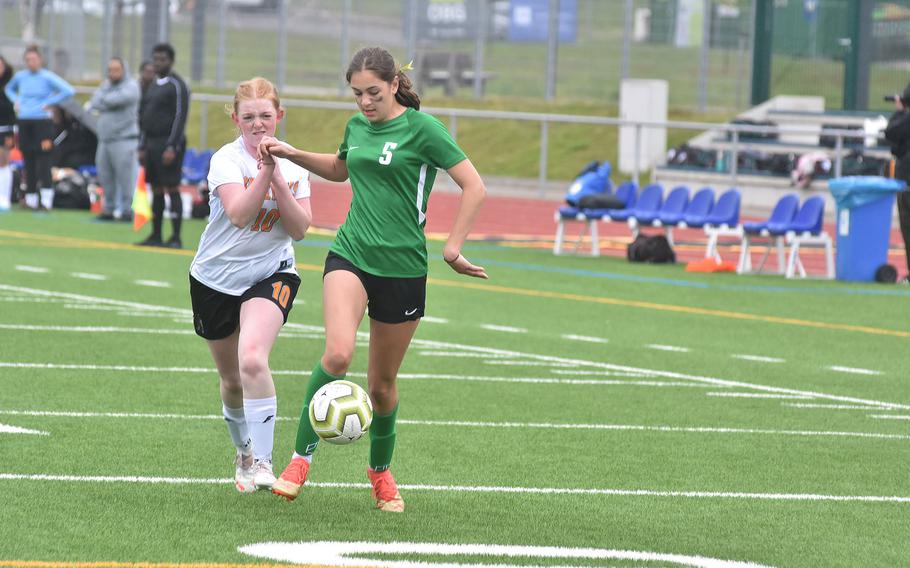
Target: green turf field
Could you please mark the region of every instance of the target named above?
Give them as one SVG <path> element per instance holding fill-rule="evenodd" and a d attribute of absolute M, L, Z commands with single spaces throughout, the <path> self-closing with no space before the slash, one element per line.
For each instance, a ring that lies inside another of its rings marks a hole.
<path fill-rule="evenodd" d="M 492 275 L 486 282 L 455 276 L 440 259 L 441 244 L 433 241 L 427 315 L 401 370 L 398 446 L 392 466 L 408 508 L 402 516 L 373 511 L 365 472 L 368 443 L 320 447 L 303 496 L 291 504 L 263 492 L 242 496 L 231 487 L 233 448 L 220 415 L 218 380 L 205 345 L 192 331 L 186 276 L 192 252 L 133 248 L 140 237 L 125 225 L 96 223 L 87 212 L 28 213 L 17 210 L 0 216 L 0 563 L 116 562 L 121 568 L 146 563 L 257 563 L 283 560 L 337 565 L 341 554 L 353 554 L 358 565 L 408 561 L 516 566 L 907 566 L 910 520 L 910 389 L 907 384 L 908 288 L 726 275 L 687 275 L 680 266 L 636 266 L 614 258 L 556 258 L 546 251 L 471 242 L 464 252 Z M 322 351 L 320 268 L 330 240 L 314 234 L 297 247 L 302 283 L 294 311 L 272 355 L 281 418 L 276 431 L 276 470 L 290 458 L 307 375 Z M 358 348 L 350 378 L 364 384 L 365 343 Z M 186 223 L 184 243 L 195 243 L 204 223 Z"/>

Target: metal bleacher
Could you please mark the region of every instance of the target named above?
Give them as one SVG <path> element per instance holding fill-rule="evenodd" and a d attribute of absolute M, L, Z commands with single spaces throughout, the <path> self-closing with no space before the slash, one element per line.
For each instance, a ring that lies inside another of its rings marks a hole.
<path fill-rule="evenodd" d="M 732 156 L 749 152 L 767 155 L 778 154 L 798 156 L 810 152 L 822 152 L 830 157 L 833 164 L 831 177 L 841 173 L 842 160 L 861 151 L 863 156 L 870 159 L 887 160 L 891 157 L 889 148 L 878 139 L 874 146 L 864 147 L 861 131 L 868 119 L 880 119 L 880 113 L 859 111 L 825 110 L 823 97 L 799 96 L 778 96 L 741 114 L 737 118 L 755 121 L 769 121 L 776 126 L 735 128 L 739 131 L 733 134 L 732 129 L 715 129 L 702 132 L 688 141 L 689 147 L 716 152 L 718 167 L 711 169 L 690 166 L 668 165 L 655 168 L 653 179 L 667 186 L 682 184 L 697 186 L 707 185 L 716 187 L 735 186 L 744 190 L 753 209 L 770 211 L 783 191 L 791 189 L 790 177 L 786 174 L 752 170 L 739 171 Z M 802 194 L 820 194 L 833 205 L 827 190 L 827 177 L 819 176 Z M 775 137 L 763 138 L 757 134 L 774 131 Z M 831 145 L 822 145 L 822 135 L 830 137 Z"/>

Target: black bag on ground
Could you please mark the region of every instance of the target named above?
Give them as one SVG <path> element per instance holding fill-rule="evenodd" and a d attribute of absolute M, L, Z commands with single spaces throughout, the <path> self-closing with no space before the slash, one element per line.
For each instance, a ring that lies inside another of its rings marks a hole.
<path fill-rule="evenodd" d="M 586 209 L 622 209 L 627 205 L 621 200 L 615 196 L 610 194 L 593 194 L 582 197 L 579 201 L 579 207 Z"/>
<path fill-rule="evenodd" d="M 630 262 L 666 263 L 675 263 L 676 259 L 675 254 L 666 237 L 662 235 L 647 236 L 639 234 L 634 241 L 628 245 L 627 252 L 627 257 Z"/>
<path fill-rule="evenodd" d="M 91 201 L 88 189 L 88 181 L 81 174 L 74 172 L 57 181 L 54 185 L 54 206 L 63 209 L 90 209 L 91 205 Z"/>

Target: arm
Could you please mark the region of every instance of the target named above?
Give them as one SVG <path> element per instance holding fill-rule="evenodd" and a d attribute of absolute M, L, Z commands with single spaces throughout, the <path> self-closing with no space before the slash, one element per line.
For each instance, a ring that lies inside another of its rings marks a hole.
<path fill-rule="evenodd" d="M 72 97 L 75 93 L 74 88 L 67 82 L 53 72 L 47 71 L 46 77 L 55 93 L 50 96 L 45 102 L 45 106 L 56 105 Z"/>
<path fill-rule="evenodd" d="M 136 103 L 139 99 L 140 93 L 137 83 L 129 82 L 120 88 L 114 89 L 108 89 L 101 95 L 100 100 L 104 106 L 99 107 L 95 107 L 94 102 L 94 95 L 93 98 L 93 108 L 98 108 L 102 110 L 112 110 L 126 107 Z"/>
<path fill-rule="evenodd" d="M 104 97 L 109 85 L 107 81 L 104 81 L 93 93 L 88 103 L 88 109 L 102 111 L 108 109 L 104 102 Z"/>
<path fill-rule="evenodd" d="M 241 183 L 227 183 L 219 186 L 214 190 L 218 191 L 226 214 L 234 226 L 241 229 L 250 224 L 261 209 L 268 190 L 270 181 L 276 167 L 273 162 L 271 165 L 263 165 L 249 187 L 245 188 Z"/>
<path fill-rule="evenodd" d="M 189 92 L 185 84 L 182 80 L 172 80 L 176 91 L 176 104 L 175 115 L 167 142 L 167 147 L 176 148 L 179 143 L 183 140 L 188 113 L 189 103 Z"/>
<path fill-rule="evenodd" d="M 484 199 L 486 192 L 482 179 L 469 159 L 465 159 L 447 170 L 449 174 L 462 190 L 459 208 L 452 228 L 443 250 L 443 257 L 452 269 L 461 274 L 486 279 L 488 278 L 484 268 L 474 265 L 461 254 L 461 248 L 471 229 Z"/>
<path fill-rule="evenodd" d="M 330 181 L 341 182 L 348 180 L 348 172 L 346 162 L 340 159 L 337 154 L 326 154 L 316 153 L 299 150 L 288 144 L 274 138 L 266 137 L 260 142 L 259 149 L 260 158 L 271 156 L 285 158 L 317 175 Z"/>
<path fill-rule="evenodd" d="M 5 87 L 4 92 L 6 96 L 14 105 L 18 104 L 18 89 L 19 75 L 15 74 Z"/>
<path fill-rule="evenodd" d="M 294 241 L 303 239 L 312 220 L 312 214 L 309 197 L 297 199 L 294 196 L 282 174 L 279 167 L 275 167 L 271 180 L 274 196 L 277 202 L 280 213 L 280 222 Z"/>
<path fill-rule="evenodd" d="M 888 124 L 883 133 L 886 140 L 895 146 L 899 146 L 910 138 L 910 111 L 906 110 L 899 110 L 893 114 L 889 120 Z"/>

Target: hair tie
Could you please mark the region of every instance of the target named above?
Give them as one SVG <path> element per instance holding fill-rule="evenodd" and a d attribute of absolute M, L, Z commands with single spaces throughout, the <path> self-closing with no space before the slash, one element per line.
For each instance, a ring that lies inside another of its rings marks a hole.
<path fill-rule="evenodd" d="M 406 64 L 406 65 L 402 66 L 399 68 L 399 72 L 412 71 L 413 69 L 413 59 Z"/>

